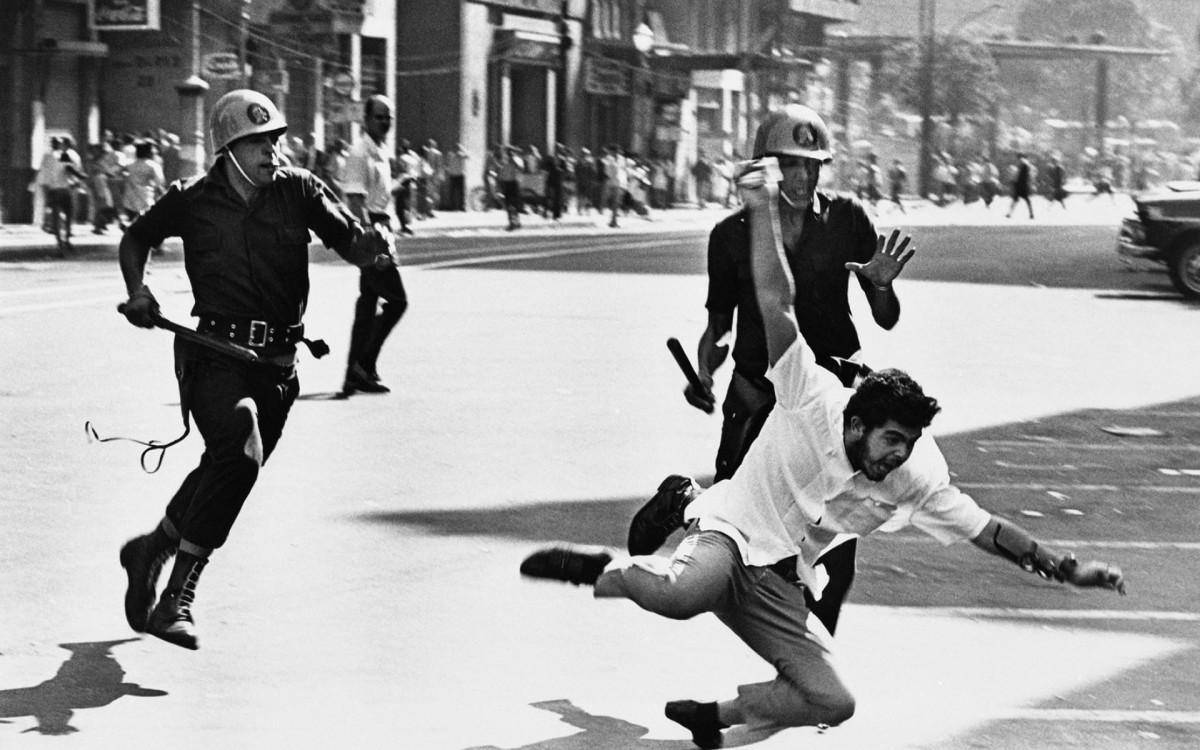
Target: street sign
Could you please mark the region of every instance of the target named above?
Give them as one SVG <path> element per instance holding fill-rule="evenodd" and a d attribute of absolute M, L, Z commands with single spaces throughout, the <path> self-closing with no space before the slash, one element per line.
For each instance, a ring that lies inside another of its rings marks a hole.
<path fill-rule="evenodd" d="M 203 77 L 214 79 L 235 79 L 241 76 L 240 62 L 237 53 L 229 52 L 216 52 L 203 55 L 201 66 Z"/>
<path fill-rule="evenodd" d="M 349 72 L 340 72 L 333 77 L 332 85 L 335 92 L 344 97 L 348 97 L 353 94 L 355 83 L 354 77 Z"/>

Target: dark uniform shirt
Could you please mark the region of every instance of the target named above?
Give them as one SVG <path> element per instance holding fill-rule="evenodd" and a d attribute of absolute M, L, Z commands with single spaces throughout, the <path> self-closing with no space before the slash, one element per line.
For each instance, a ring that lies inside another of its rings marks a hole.
<path fill-rule="evenodd" d="M 827 195 L 817 192 L 819 211 L 806 210 L 798 247 L 784 247 L 796 288 L 795 310 L 800 331 L 818 358 L 833 356 L 847 358 L 859 350 L 860 344 L 849 306 L 846 262 L 867 263 L 875 254 L 877 243 L 876 231 L 862 204 L 852 197 Z M 736 329 L 732 355 L 736 371 L 753 380 L 763 382 L 768 366 L 768 355 L 762 318 L 756 299 L 750 265 L 750 236 L 747 209 L 742 209 L 718 223 L 710 234 L 708 249 L 709 290 L 706 305 L 708 311 L 732 315 L 737 310 Z M 865 291 L 870 291 L 870 282 L 854 273 Z"/>
<path fill-rule="evenodd" d="M 323 183 L 305 169 L 280 168 L 273 183 L 260 189 L 248 206 L 228 182 L 220 158 L 205 176 L 186 184 L 175 182 L 166 194 L 132 224 L 128 231 L 136 239 L 151 247 L 160 245 L 167 237 L 177 236 L 183 239 L 185 266 L 194 296 L 193 316 L 245 318 L 283 325 L 300 324 L 309 293 L 308 250 L 311 228 L 326 245 L 347 259 L 360 265 L 367 259 L 355 257 L 350 245 L 363 233 L 359 224 Z"/>

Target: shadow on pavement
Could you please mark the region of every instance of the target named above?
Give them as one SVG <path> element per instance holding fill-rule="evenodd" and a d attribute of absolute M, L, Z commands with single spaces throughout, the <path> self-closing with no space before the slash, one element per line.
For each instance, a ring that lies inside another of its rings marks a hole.
<path fill-rule="evenodd" d="M 70 658 L 63 663 L 54 677 L 35 686 L 0 690 L 0 723 L 10 723 L 10 719 L 28 717 L 34 718 L 38 725 L 23 732 L 36 732 L 46 735 L 65 735 L 79 731 L 69 723 L 76 709 L 105 707 L 123 696 L 158 697 L 168 695 L 164 691 L 146 688 L 124 681 L 125 672 L 111 652 L 114 647 L 140 639 L 130 638 L 121 640 L 58 644 L 72 653 Z"/>
<path fill-rule="evenodd" d="M 358 518 L 369 522 L 418 528 L 431 535 L 501 537 L 534 541 L 559 541 L 582 544 L 605 545 L 624 549 L 629 521 L 637 509 L 654 493 L 652 489 L 645 497 L 577 500 L 516 506 L 452 510 L 408 511 L 386 511 L 360 514 Z"/>
<path fill-rule="evenodd" d="M 583 731 L 566 737 L 555 738 L 521 746 L 510 750 L 593 750 L 597 748 L 618 748 L 633 750 L 692 750 L 696 747 L 691 740 L 667 740 L 645 739 L 648 728 L 613 717 L 592 715 L 575 706 L 567 699 L 531 703 L 532 707 L 558 714 L 565 723 Z M 774 732 L 754 732 L 734 730 L 725 733 L 724 747 L 738 747 L 761 741 Z M 467 750 L 502 750 L 497 745 L 473 747 Z"/>

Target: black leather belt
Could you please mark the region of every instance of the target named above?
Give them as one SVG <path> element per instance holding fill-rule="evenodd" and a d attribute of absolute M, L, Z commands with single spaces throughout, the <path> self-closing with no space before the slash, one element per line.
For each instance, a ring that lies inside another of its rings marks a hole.
<path fill-rule="evenodd" d="M 197 331 L 237 344 L 254 348 L 276 347 L 301 342 L 304 338 L 304 324 L 284 325 L 253 319 L 217 317 L 201 317 Z"/>

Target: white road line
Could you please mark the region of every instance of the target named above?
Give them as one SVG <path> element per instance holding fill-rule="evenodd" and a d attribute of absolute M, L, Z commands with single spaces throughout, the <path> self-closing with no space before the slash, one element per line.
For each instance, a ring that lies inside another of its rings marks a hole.
<path fill-rule="evenodd" d="M 657 240 L 649 242 L 627 243 L 583 246 L 556 250 L 541 250 L 518 253 L 500 253 L 500 254 L 465 257 L 459 259 L 445 260 L 411 264 L 411 267 L 423 269 L 438 269 L 469 265 L 474 265 L 512 260 L 526 260 L 582 254 L 587 254 L 661 246 L 663 242 Z"/>
<path fill-rule="evenodd" d="M 939 617 L 994 618 L 1046 621 L 1065 621 L 1076 620 L 1099 621 L 1200 622 L 1200 612 L 1101 610 L 1048 610 L 1021 608 L 949 607 L 889 607 L 887 611 L 908 615 Z M 861 605 L 865 607 L 879 605 Z"/>
<path fill-rule="evenodd" d="M 1200 711 L 1130 710 L 1058 709 L 1019 708 L 1003 710 L 988 715 L 993 720 L 1013 719 L 1018 720 L 1051 721 L 1060 722 L 1065 721 L 1115 723 L 1193 724 L 1200 723 Z"/>
<path fill-rule="evenodd" d="M 961 489 L 982 490 L 994 490 L 1011 489 L 1031 491 L 1092 492 L 1134 492 L 1139 491 L 1163 494 L 1200 494 L 1200 486 L 1124 485 L 1053 483 L 1022 483 L 1016 482 L 976 483 L 962 482 L 955 485 Z"/>
<path fill-rule="evenodd" d="M 1044 449 L 1049 448 L 1071 450 L 1124 451 L 1154 451 L 1159 450 L 1200 451 L 1200 445 L 1190 444 L 1153 444 L 1121 443 L 1104 444 L 1084 443 L 1064 443 L 1051 440 L 1043 441 L 997 440 L 976 440 L 976 445 L 983 448 L 1001 450 L 1009 449 L 1013 450 L 1035 448 Z"/>
<path fill-rule="evenodd" d="M 1163 550 L 1200 551 L 1200 542 L 1138 541 L 1114 540 L 1080 540 L 1048 539 L 1043 542 L 1050 547 L 1111 549 L 1116 550 L 1141 550 L 1158 551 Z M 923 534 L 912 533 L 911 535 L 894 535 L 874 536 L 870 538 L 899 543 L 942 544 L 933 538 Z"/>

